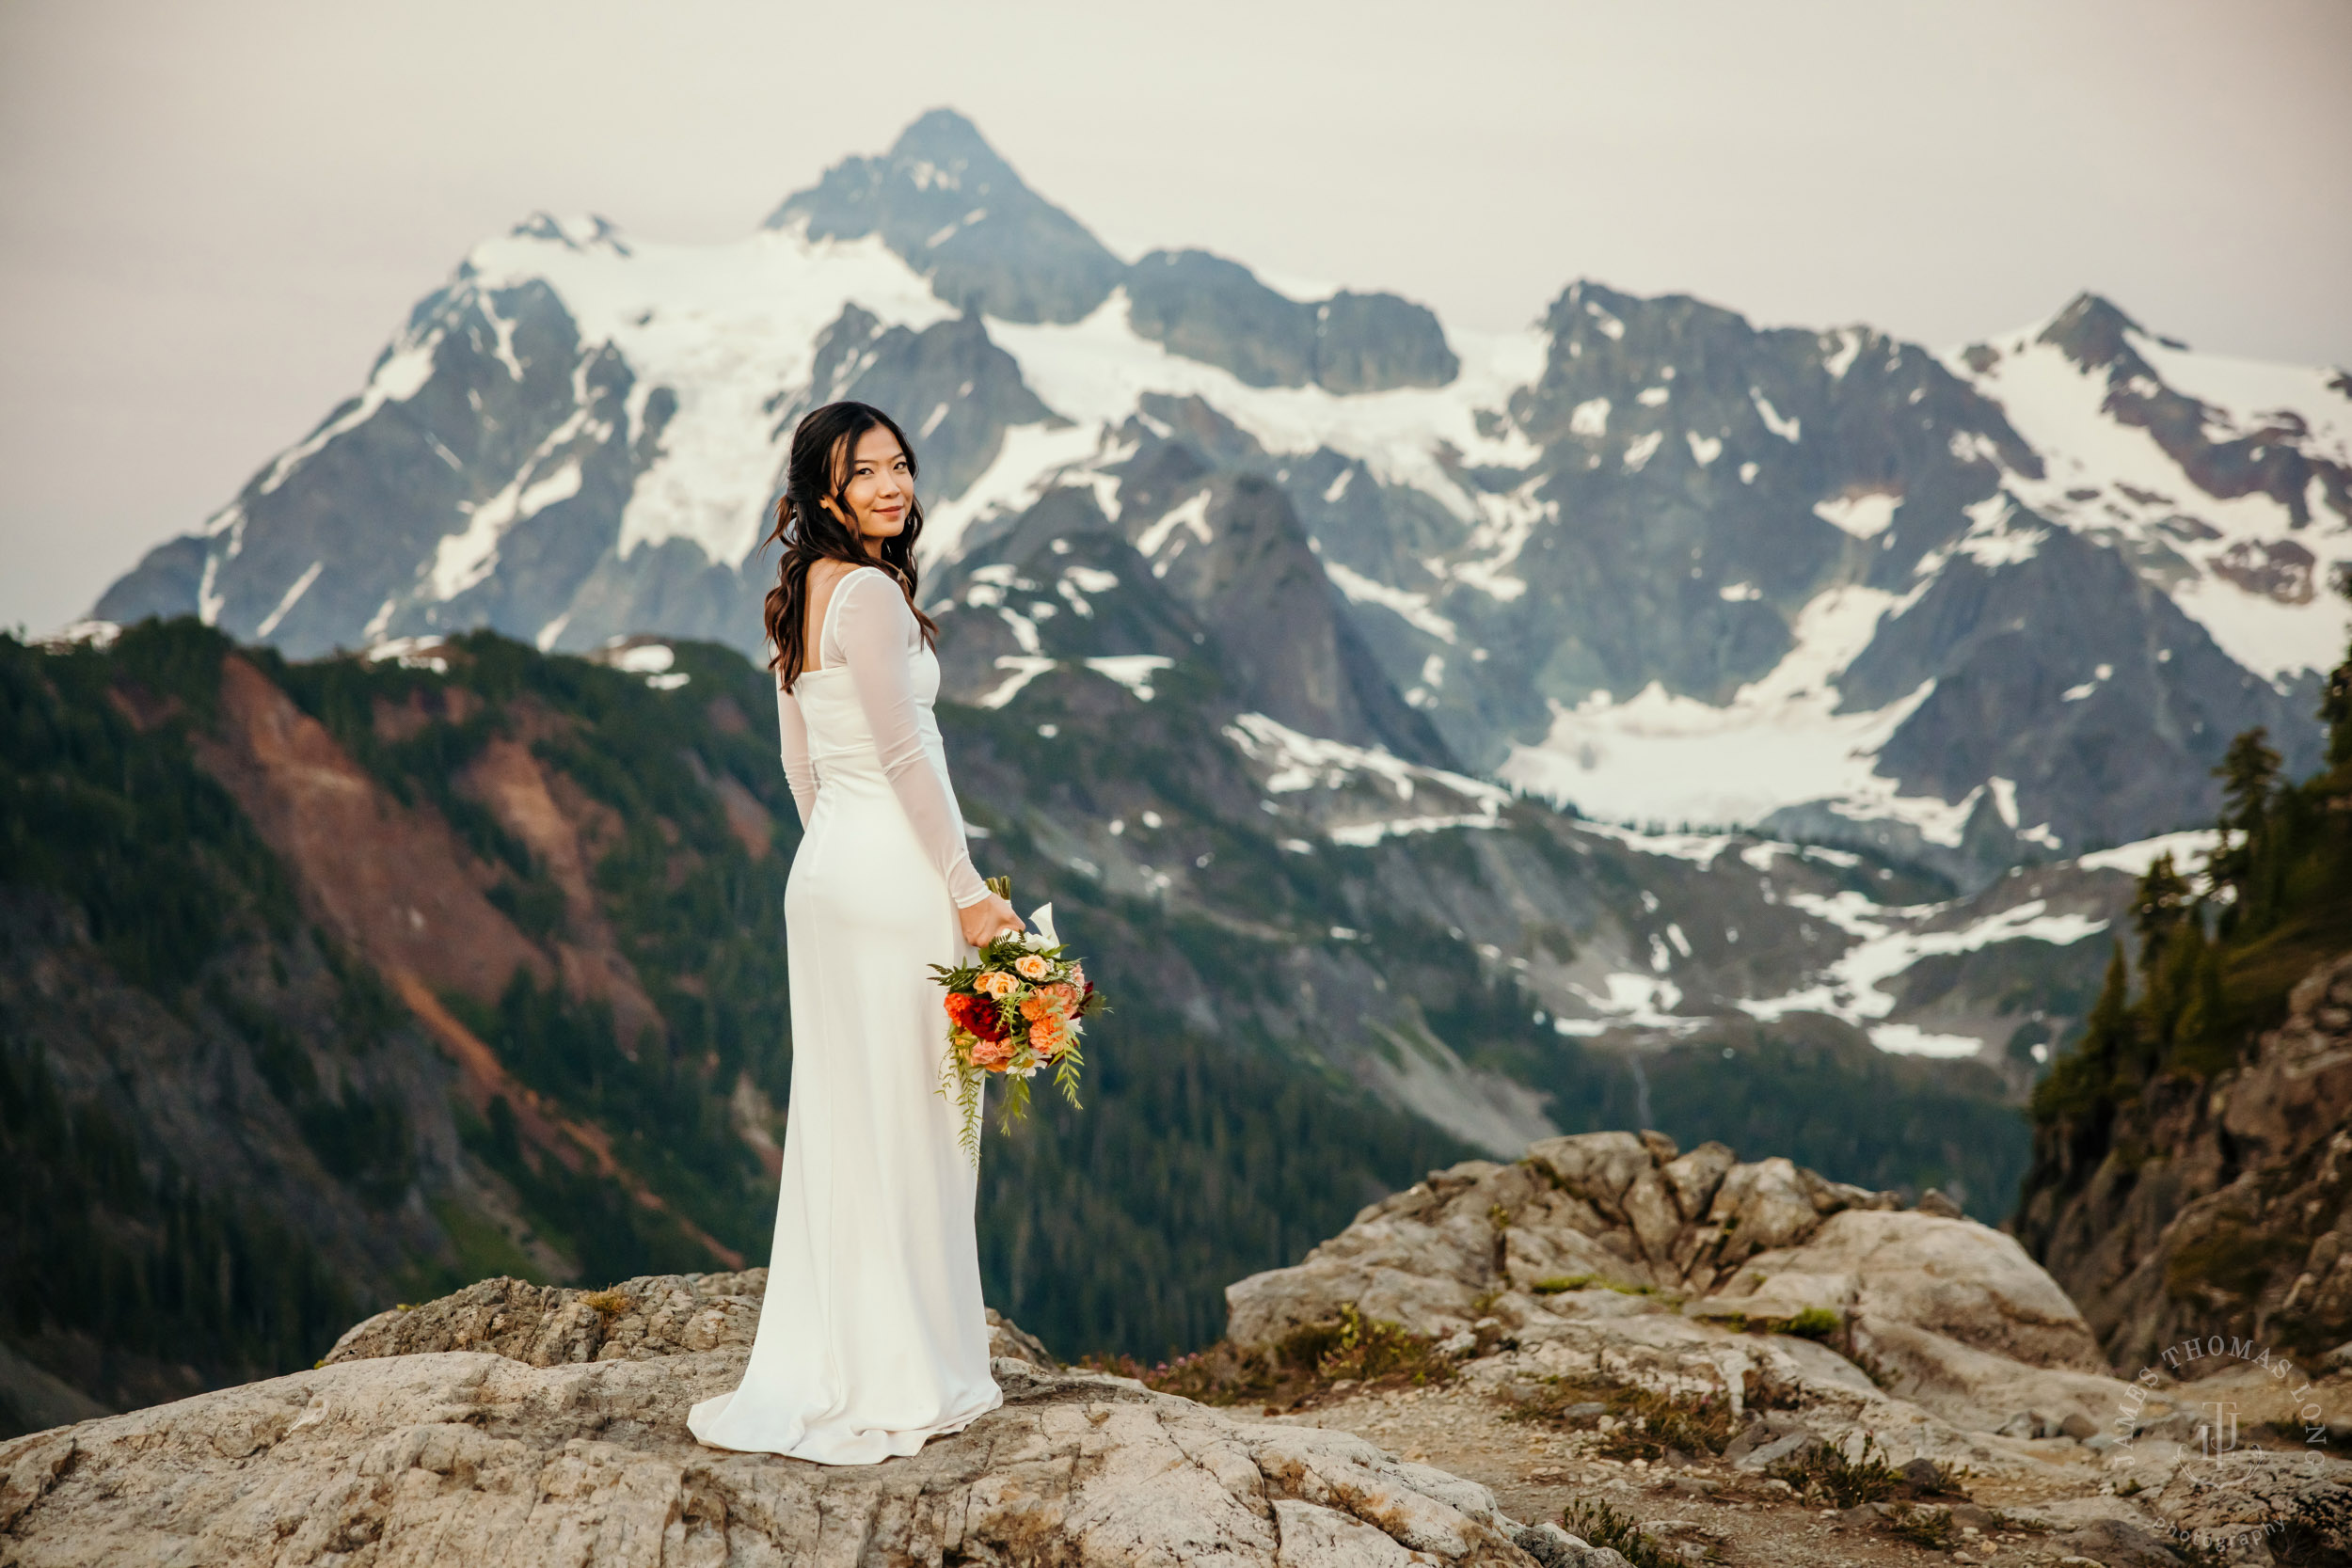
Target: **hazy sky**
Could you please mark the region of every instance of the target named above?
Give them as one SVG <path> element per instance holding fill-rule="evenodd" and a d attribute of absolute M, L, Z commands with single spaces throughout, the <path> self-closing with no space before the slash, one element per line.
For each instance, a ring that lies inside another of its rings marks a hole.
<path fill-rule="evenodd" d="M 0 626 L 63 624 L 153 542 L 194 526 L 359 383 L 382 341 L 473 243 L 536 209 L 599 212 L 644 237 L 713 240 L 739 234 L 842 155 L 879 150 L 927 106 L 962 109 L 1032 184 L 1123 252 L 1197 245 L 1287 277 L 1398 290 L 1466 327 L 1520 325 L 1579 275 L 1641 293 L 1690 291 L 1772 324 L 1868 323 L 1939 345 L 2036 320 L 2088 286 L 2196 347 L 2262 358 L 2352 361 L 2352 4 L 2135 0 L 1929 3 L 1322 4 L 831 5 L 407 0 L 396 5 L 246 0 L 0 0 Z"/>

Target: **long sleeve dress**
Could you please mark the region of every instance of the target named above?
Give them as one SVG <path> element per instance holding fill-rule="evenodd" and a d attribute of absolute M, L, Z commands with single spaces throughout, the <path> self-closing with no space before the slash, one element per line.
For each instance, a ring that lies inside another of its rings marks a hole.
<path fill-rule="evenodd" d="M 768 1288 L 749 1364 L 737 1390 L 693 1406 L 688 1427 L 708 1446 L 851 1465 L 915 1452 L 929 1437 L 958 1430 L 1002 1402 L 991 1370 L 975 1231 L 976 1173 L 958 1145 L 959 1113 L 937 1090 L 946 1021 L 930 964 L 957 962 L 965 951 L 956 911 L 988 895 L 970 860 L 932 707 L 941 674 L 896 580 L 877 568 L 856 568 L 837 581 L 818 639 L 819 664 L 778 694 L 785 766 L 804 827 L 785 896 L 793 1055 L 779 1207 Z"/>

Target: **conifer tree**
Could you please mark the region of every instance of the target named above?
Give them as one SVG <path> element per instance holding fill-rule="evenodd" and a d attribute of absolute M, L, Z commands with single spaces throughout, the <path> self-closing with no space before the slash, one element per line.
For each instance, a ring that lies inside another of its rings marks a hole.
<path fill-rule="evenodd" d="M 2256 844 L 2275 806 L 2282 756 L 2267 744 L 2266 730 L 2259 726 L 2236 736 L 2213 774 L 2223 781 L 2223 807 L 2218 819 L 2219 840 L 2208 858 L 2207 875 L 2214 887 L 2232 887 L 2241 897 L 2257 852 Z"/>
<path fill-rule="evenodd" d="M 2352 643 L 2348 643 L 2344 659 L 2329 673 L 2318 716 L 2328 728 L 2328 762 L 2331 768 L 2352 764 Z M 2340 567 L 2334 581 L 2336 592 L 2352 601 L 2352 571 Z"/>
<path fill-rule="evenodd" d="M 2128 975 L 2122 944 L 2118 941 L 2112 944 L 2110 960 L 2106 969 L 2101 990 L 2089 1015 L 2081 1052 L 2085 1059 L 2110 1067 L 2129 1036 Z"/>
<path fill-rule="evenodd" d="M 2133 906 L 2135 924 L 2141 940 L 2140 963 L 2143 974 L 2152 971 L 2162 950 L 2165 939 L 2186 916 L 2193 890 L 2188 880 L 2178 870 L 2169 851 L 2157 856 L 2142 878 Z"/>
<path fill-rule="evenodd" d="M 2234 737 L 2215 775 L 2223 780 L 2224 809 L 2219 823 L 2225 831 L 2257 832 L 2265 820 L 2274 800 L 2282 759 L 2280 753 L 2267 744 L 2266 729 L 2258 726 Z"/>

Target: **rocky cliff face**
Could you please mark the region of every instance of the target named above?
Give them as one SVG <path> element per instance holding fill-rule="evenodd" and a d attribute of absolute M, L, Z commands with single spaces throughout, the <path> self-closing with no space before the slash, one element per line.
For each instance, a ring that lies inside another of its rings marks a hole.
<path fill-rule="evenodd" d="M 1190 486 L 1290 515 L 1362 648 L 1339 674 L 1359 706 L 1412 706 L 1460 768 L 1608 820 L 1753 826 L 1893 853 L 1976 887 L 2013 863 L 2165 832 L 2211 816 L 2210 768 L 2232 734 L 2263 723 L 2300 770 L 2317 744 L 2310 701 L 2345 626 L 2324 580 L 2352 555 L 2352 381 L 2186 353 L 2090 294 L 2029 330 L 1942 354 L 1862 327 L 1760 330 L 1726 309 L 1575 282 L 1526 332 L 1451 336 L 1427 309 L 1387 294 L 1291 299 L 1231 260 L 1178 249 L 1125 262 L 1021 180 L 965 120 L 944 109 L 922 117 L 885 155 L 847 160 L 743 242 L 696 250 L 636 241 L 599 220 L 537 218 L 479 247 L 411 316 L 358 396 L 271 463 L 198 534 L 163 545 L 98 606 L 107 619 L 185 612 L 301 655 L 484 625 L 548 648 L 588 649 L 628 632 L 707 638 L 752 650 L 768 567 L 755 552 L 793 418 L 824 399 L 857 395 L 894 409 L 925 455 L 932 559 L 980 571 L 1022 517 L 1084 499 L 1171 574 L 1234 582 L 1267 533 L 1182 512 Z M 1240 602 L 1205 618 L 1210 637 L 1279 640 Z"/>
<path fill-rule="evenodd" d="M 2295 987 L 2286 1022 L 2262 1035 L 2249 1062 L 2206 1081 L 2169 1076 L 2154 1082 L 2106 1128 L 2092 1159 L 2076 1146 L 2083 1128 L 2045 1129 L 2016 1228 L 2022 1240 L 2081 1303 L 2108 1356 L 2119 1366 L 2156 1366 L 2169 1347 L 2217 1335 L 2257 1341 L 2310 1361 L 2352 1340 L 2352 955 L 2324 963 Z"/>

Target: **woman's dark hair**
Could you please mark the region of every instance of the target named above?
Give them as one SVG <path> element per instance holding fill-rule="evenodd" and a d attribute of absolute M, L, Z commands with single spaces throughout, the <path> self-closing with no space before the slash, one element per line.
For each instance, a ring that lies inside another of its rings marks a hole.
<path fill-rule="evenodd" d="M 882 411 L 863 403 L 836 402 L 812 410 L 796 426 L 788 452 L 784 491 L 775 503 L 773 528 L 765 542 L 783 546 L 778 582 L 766 594 L 763 622 L 773 652 L 770 665 L 788 689 L 803 672 L 806 638 L 809 570 L 818 560 L 830 559 L 860 565 L 880 565 L 897 578 L 928 646 L 935 641 L 937 626 L 916 604 L 918 570 L 914 551 L 925 520 L 919 501 L 910 495 L 905 528 L 882 545 L 879 562 L 845 518 L 852 514 L 846 498 L 856 443 L 866 433 L 879 427 L 893 435 L 905 455 L 911 480 L 917 473 L 916 459 L 899 426 Z M 829 500 L 841 511 L 838 516 L 823 503 Z"/>

